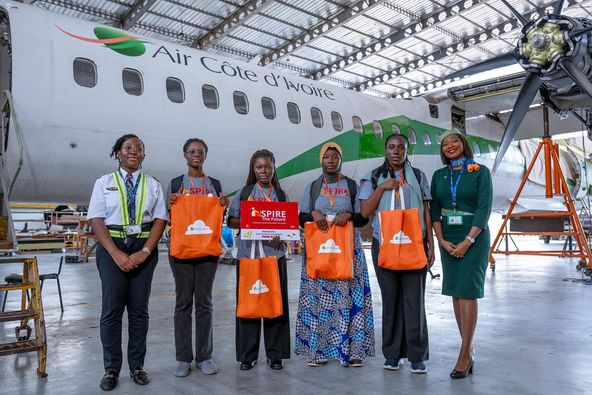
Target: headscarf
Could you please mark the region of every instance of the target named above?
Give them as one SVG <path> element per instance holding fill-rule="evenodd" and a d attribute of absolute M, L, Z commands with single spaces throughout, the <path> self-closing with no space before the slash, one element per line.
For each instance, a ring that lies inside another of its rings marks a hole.
<path fill-rule="evenodd" d="M 320 152 L 320 162 L 322 169 L 324 175 L 327 183 L 334 183 L 338 180 L 342 165 L 342 148 L 335 142 L 327 142 L 321 147 Z M 339 155 L 340 161 L 339 165 L 337 169 L 334 173 L 330 173 L 326 172 L 322 165 L 324 154 L 330 149 L 336 150 Z"/>
<path fill-rule="evenodd" d="M 463 136 L 463 133 L 458 130 L 459 129 L 453 128 L 443 132 L 440 136 L 440 141 L 441 141 L 446 137 L 456 134 L 462 136 Z"/>

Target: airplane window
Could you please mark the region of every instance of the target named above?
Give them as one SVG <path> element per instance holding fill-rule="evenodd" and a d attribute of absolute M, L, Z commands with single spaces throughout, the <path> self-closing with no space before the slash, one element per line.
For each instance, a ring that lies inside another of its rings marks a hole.
<path fill-rule="evenodd" d="M 213 86 L 207 84 L 202 86 L 202 97 L 205 107 L 210 109 L 214 109 L 214 110 L 219 108 L 219 98 L 217 89 Z"/>
<path fill-rule="evenodd" d="M 170 100 L 175 103 L 183 103 L 185 99 L 184 85 L 181 80 L 172 77 L 168 77 L 166 81 L 166 85 L 167 95 Z"/>
<path fill-rule="evenodd" d="M 358 134 L 362 134 L 363 130 L 363 125 L 362 121 L 359 117 L 355 116 L 353 116 L 352 119 L 353 124 L 354 132 Z"/>
<path fill-rule="evenodd" d="M 379 121 L 375 120 L 372 123 L 375 136 L 381 138 L 383 137 L 383 130 L 381 125 Z"/>
<path fill-rule="evenodd" d="M 495 154 L 495 150 L 493 146 L 490 144 L 488 144 L 488 150 L 490 154 Z"/>
<path fill-rule="evenodd" d="M 123 88 L 128 94 L 138 96 L 142 95 L 143 91 L 143 82 L 141 73 L 137 70 L 130 68 L 123 68 L 122 74 Z"/>
<path fill-rule="evenodd" d="M 291 123 L 298 124 L 301 122 L 301 118 L 300 111 L 298 105 L 292 102 L 288 102 L 287 105 L 288 116 Z"/>
<path fill-rule="evenodd" d="M 322 128 L 323 126 L 323 118 L 321 110 L 315 107 L 311 107 L 311 116 L 313 125 L 318 128 Z"/>
<path fill-rule="evenodd" d="M 391 126 L 392 133 L 395 134 L 401 134 L 400 128 L 399 128 L 397 124 L 393 123 Z"/>
<path fill-rule="evenodd" d="M 409 142 L 411 145 L 415 145 L 417 142 L 415 131 L 411 128 L 408 128 L 408 138 Z"/>
<path fill-rule="evenodd" d="M 423 134 L 423 139 L 424 145 L 431 145 L 432 143 L 431 138 L 428 132 L 426 131 L 424 131 Z"/>
<path fill-rule="evenodd" d="M 83 58 L 75 58 L 73 62 L 73 73 L 75 82 L 79 85 L 83 87 L 91 88 L 96 86 L 97 82 L 97 74 L 96 65 L 90 60 Z"/>
<path fill-rule="evenodd" d="M 247 114 L 249 110 L 248 105 L 248 100 L 246 94 L 242 92 L 238 91 L 234 91 L 233 96 L 233 100 L 235 109 L 238 114 L 246 115 Z"/>
<path fill-rule="evenodd" d="M 441 143 L 442 137 L 441 138 L 441 133 L 436 133 L 436 140 L 438 145 L 442 144 Z"/>
<path fill-rule="evenodd" d="M 264 117 L 268 119 L 272 120 L 276 118 L 276 110 L 274 101 L 270 98 L 266 97 L 262 97 L 261 100 L 262 109 Z"/>
<path fill-rule="evenodd" d="M 474 155 L 479 156 L 481 155 L 481 152 L 479 146 L 477 142 L 474 142 L 473 145 L 473 151 Z"/>
<path fill-rule="evenodd" d="M 341 115 L 338 112 L 332 111 L 331 116 L 333 127 L 335 131 L 340 132 L 343 130 L 343 123 Z"/>

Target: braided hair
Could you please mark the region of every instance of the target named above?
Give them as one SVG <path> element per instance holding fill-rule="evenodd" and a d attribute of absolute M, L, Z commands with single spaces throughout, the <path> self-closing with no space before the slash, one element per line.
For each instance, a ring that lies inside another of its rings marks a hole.
<path fill-rule="evenodd" d="M 268 159 L 272 162 L 273 166 L 273 175 L 271 181 L 272 186 L 277 190 L 283 192 L 280 185 L 276 170 L 275 163 L 275 159 L 274 154 L 270 151 L 266 149 L 261 149 L 254 152 L 250 160 L 249 169 L 249 173 L 246 182 L 246 186 L 251 185 L 257 183 L 257 179 L 255 173 L 254 168 L 256 160 L 261 158 Z"/>
<path fill-rule="evenodd" d="M 116 155 L 118 151 L 120 151 L 124 142 L 132 138 L 136 138 L 138 139 L 142 142 L 142 146 L 145 148 L 143 143 L 136 134 L 125 134 L 117 139 L 112 148 L 110 155 L 111 158 L 116 158 L 114 159 L 119 160 L 120 159 Z"/>
<path fill-rule="evenodd" d="M 377 175 L 378 179 L 380 177 L 387 178 L 391 172 L 389 163 L 387 158 L 385 157 L 383 164 L 378 168 Z M 393 133 L 386 137 L 385 144 L 385 150 L 390 140 L 395 137 L 400 137 L 404 139 L 407 147 L 409 147 L 409 141 L 406 135 L 395 133 Z M 407 155 L 404 163 L 411 164 Z"/>

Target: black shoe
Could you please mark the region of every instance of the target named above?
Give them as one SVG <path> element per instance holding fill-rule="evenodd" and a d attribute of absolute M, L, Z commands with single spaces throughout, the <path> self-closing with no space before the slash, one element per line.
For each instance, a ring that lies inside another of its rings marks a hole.
<path fill-rule="evenodd" d="M 277 359 L 267 358 L 267 362 L 272 370 L 279 370 L 283 369 L 283 364 L 281 359 Z"/>
<path fill-rule="evenodd" d="M 130 369 L 130 375 L 133 379 L 134 382 L 139 385 L 145 385 L 149 383 L 150 379 L 148 373 L 143 369 L 145 368 L 138 368 L 131 371 Z"/>
<path fill-rule="evenodd" d="M 118 374 L 113 372 L 106 372 L 100 382 L 100 388 L 104 391 L 110 391 L 112 390 L 117 386 L 118 382 Z"/>
<path fill-rule="evenodd" d="M 468 375 L 473 373 L 474 361 L 471 356 L 471 358 L 468 365 L 466 370 L 462 371 L 453 370 L 450 374 L 451 379 L 462 379 L 467 377 Z"/>
<path fill-rule="evenodd" d="M 254 361 L 244 361 L 240 362 L 240 370 L 250 370 L 256 365 L 257 361 L 256 360 Z"/>

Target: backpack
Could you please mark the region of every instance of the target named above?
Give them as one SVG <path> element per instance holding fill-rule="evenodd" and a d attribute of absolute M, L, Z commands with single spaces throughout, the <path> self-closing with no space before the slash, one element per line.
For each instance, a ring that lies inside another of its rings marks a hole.
<path fill-rule="evenodd" d="M 184 175 L 182 175 L 172 179 L 171 184 L 171 193 L 175 193 L 178 192 L 181 187 Z M 221 194 L 222 189 L 220 181 L 216 179 L 209 176 L 208 177 L 217 195 L 218 196 L 222 195 Z"/>
<path fill-rule="evenodd" d="M 324 176 L 321 176 L 311 184 L 310 193 L 310 203 L 309 212 L 312 212 L 314 209 L 314 205 L 320 193 L 322 186 Z M 352 211 L 355 206 L 355 200 L 357 193 L 357 186 L 356 182 L 352 179 L 344 175 L 344 179 L 346 180 L 351 201 Z M 367 224 L 369 220 L 366 218 L 362 217 L 360 213 L 352 213 L 352 220 L 355 227 L 362 227 Z"/>
<path fill-rule="evenodd" d="M 374 191 L 377 187 L 378 183 L 379 174 L 382 169 L 382 166 L 375 169 L 371 172 L 371 178 L 370 180 L 372 184 L 372 188 Z M 418 169 L 412 166 L 413 172 L 419 184 L 420 182 L 421 184 L 421 171 Z"/>

